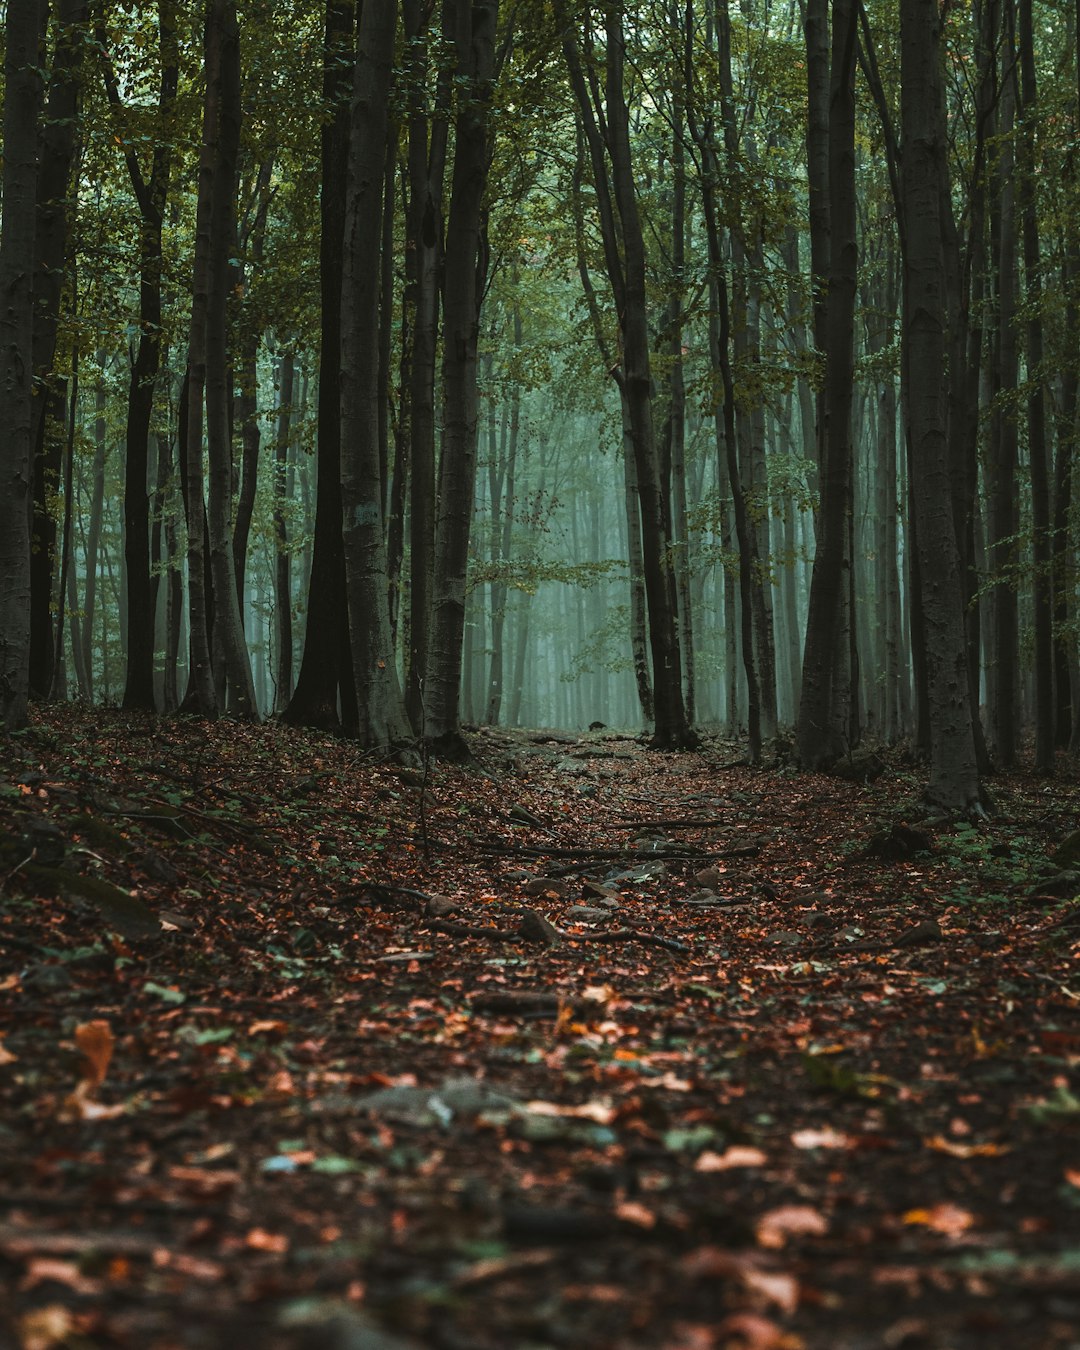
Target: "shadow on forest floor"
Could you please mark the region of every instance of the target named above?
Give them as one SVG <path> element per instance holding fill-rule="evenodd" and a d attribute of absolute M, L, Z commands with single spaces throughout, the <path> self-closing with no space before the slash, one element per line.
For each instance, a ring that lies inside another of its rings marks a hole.
<path fill-rule="evenodd" d="M 1075 1348 L 1080 1317 L 1080 976 L 1080 881 L 1068 850 L 1048 860 L 1077 823 L 1078 784 L 1013 777 L 995 781 L 998 814 L 986 827 L 925 825 L 916 808 L 920 783 L 894 762 L 872 785 L 732 765 L 740 749 L 718 742 L 685 757 L 650 753 L 630 738 L 485 732 L 472 735 L 475 763 L 416 771 L 379 764 L 349 744 L 281 728 L 146 720 L 67 707 L 48 710 L 8 745 L 0 795 L 0 1168 L 0 1346 L 228 1350 L 547 1350 L 737 1350 Z"/>

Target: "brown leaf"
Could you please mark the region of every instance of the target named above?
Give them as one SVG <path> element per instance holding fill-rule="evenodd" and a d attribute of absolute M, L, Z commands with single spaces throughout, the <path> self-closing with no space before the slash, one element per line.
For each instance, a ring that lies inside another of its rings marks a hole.
<path fill-rule="evenodd" d="M 100 1019 L 77 1025 L 74 1035 L 76 1043 L 84 1057 L 82 1079 L 91 1089 L 96 1089 L 103 1083 L 112 1057 L 115 1041 L 110 1025 L 107 1021 Z"/>
<path fill-rule="evenodd" d="M 778 1249 L 785 1246 L 789 1238 L 804 1236 L 823 1236 L 827 1231 L 827 1224 L 820 1212 L 810 1206 L 796 1205 L 785 1205 L 769 1211 L 760 1217 L 756 1226 L 757 1240 L 761 1246 L 772 1249 Z"/>

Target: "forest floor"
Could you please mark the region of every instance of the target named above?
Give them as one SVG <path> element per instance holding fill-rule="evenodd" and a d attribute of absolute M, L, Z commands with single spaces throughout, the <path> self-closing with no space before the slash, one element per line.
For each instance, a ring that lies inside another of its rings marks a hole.
<path fill-rule="evenodd" d="M 400 770 L 333 739 L 283 729 L 146 719 L 67 707 L 38 712 L 32 729 L 5 742 L 0 815 L 0 1347 L 74 1350 L 605 1350 L 1044 1350 L 1080 1346 L 1080 882 L 1074 867 L 1080 784 L 1012 775 L 992 782 L 998 812 L 980 825 L 924 819 L 917 772 L 895 755 L 872 785 L 744 765 L 738 746 L 716 740 L 695 755 L 656 755 L 627 736 L 476 732 L 474 765 Z"/>

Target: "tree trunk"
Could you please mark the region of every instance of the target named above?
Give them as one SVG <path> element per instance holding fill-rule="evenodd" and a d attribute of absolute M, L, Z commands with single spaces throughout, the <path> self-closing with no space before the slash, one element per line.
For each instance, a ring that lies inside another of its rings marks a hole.
<path fill-rule="evenodd" d="M 409 729 L 399 683 L 391 633 L 383 488 L 385 456 L 380 445 L 379 305 L 381 286 L 382 207 L 389 103 L 397 10 L 396 0 L 365 0 L 361 16 L 352 113 L 346 202 L 341 320 L 342 386 L 342 494 L 346 581 L 357 710 L 357 735 L 366 748 L 385 748 L 406 739 Z"/>
<path fill-rule="evenodd" d="M 276 646 L 275 681 L 276 690 L 275 711 L 281 712 L 287 707 L 292 691 L 293 652 L 291 578 L 287 509 L 289 460 L 295 378 L 296 360 L 292 351 L 285 351 L 280 358 L 278 423 L 275 449 L 273 519 L 275 549 L 274 604 Z"/>
<path fill-rule="evenodd" d="M 426 738 L 453 755 L 462 751 L 459 727 L 462 659 L 465 625 L 467 562 L 476 473 L 478 420 L 477 397 L 477 346 L 480 302 L 487 265 L 483 203 L 489 163 L 488 113 L 494 78 L 494 47 L 498 0 L 455 0 L 455 42 L 460 103 L 456 123 L 454 164 L 445 253 L 443 385 L 443 446 L 439 469 L 435 545 L 435 562 L 426 699 Z"/>
<path fill-rule="evenodd" d="M 341 471 L 340 318 L 352 39 L 355 6 L 352 0 L 327 0 L 325 20 L 323 99 L 328 112 L 321 130 L 322 186 L 320 200 L 320 315 L 321 335 L 317 422 L 317 488 L 313 554 L 310 571 L 303 655 L 296 688 L 283 717 L 284 722 L 327 730 L 339 730 L 342 718 L 355 720 L 345 591 L 342 528 Z"/>
<path fill-rule="evenodd" d="M 30 647 L 30 508 L 33 301 L 32 284 L 35 255 L 37 156 L 42 93 L 39 47 L 47 10 L 41 0 L 8 0 L 6 17 L 5 90 L 3 125 L 3 215 L 0 230 L 0 425 L 5 429 L 0 445 L 0 724 L 8 731 L 23 727 L 27 719 Z"/>
<path fill-rule="evenodd" d="M 121 144 L 139 211 L 139 338 L 131 370 L 125 443 L 124 530 L 126 593 L 127 663 L 124 708 L 154 709 L 153 663 L 154 635 L 150 565 L 149 495 L 148 480 L 150 430 L 160 359 L 162 328 L 162 229 L 172 158 L 172 112 L 178 88 L 178 56 L 174 0 L 158 0 L 161 71 L 150 177 L 145 179 L 134 146 L 137 142 L 122 122 L 115 137 Z M 108 57 L 108 33 L 99 22 L 96 32 L 98 46 L 105 57 L 105 81 L 107 98 L 118 120 L 122 109 L 120 88 Z"/>
<path fill-rule="evenodd" d="M 1023 159 L 1019 185 L 1026 295 L 1026 364 L 1028 384 L 1027 425 L 1032 494 L 1034 646 L 1033 663 L 1035 686 L 1035 770 L 1039 773 L 1053 773 L 1055 744 L 1053 633 L 1053 587 L 1051 570 L 1050 483 L 1043 361 L 1041 253 L 1036 195 L 1037 158 L 1035 124 L 1038 111 L 1032 13 L 1032 0 L 1019 0 L 1017 17 L 1020 60 Z"/>
<path fill-rule="evenodd" d="M 918 597 L 925 623 L 931 762 L 929 797 L 945 809 L 967 813 L 979 807 L 979 787 L 970 703 L 959 563 L 950 489 L 947 432 L 946 344 L 946 280 L 941 213 L 944 127 L 940 97 L 941 23 L 936 0 L 901 0 L 902 164 L 905 251 L 904 268 L 904 358 L 907 364 L 912 467 L 920 584 Z"/>
<path fill-rule="evenodd" d="M 34 277 L 33 357 L 35 390 L 32 408 L 32 452 L 34 464 L 34 511 L 31 559 L 31 626 L 30 689 L 43 697 L 50 691 L 55 643 L 51 610 L 56 557 L 56 523 L 49 504 L 58 487 L 63 442 L 62 411 L 66 403 L 54 369 L 62 290 L 69 249 L 73 167 L 75 163 L 87 0 L 61 0 L 57 7 L 57 36 L 49 78 L 49 93 L 45 111 L 37 189 L 36 259 Z M 47 429 L 53 411 L 60 413 L 55 426 Z"/>
<path fill-rule="evenodd" d="M 995 575 L 992 596 L 992 654 L 989 676 L 991 722 L 995 750 L 1001 767 L 1007 770 L 1015 765 L 1018 737 L 1017 715 L 1019 694 L 1017 589 L 1013 570 L 1019 521 L 1017 498 L 1018 420 L 1014 406 L 1005 407 L 996 399 L 991 432 L 989 534 L 988 542 L 989 562 Z M 1002 92 L 998 178 L 998 243 L 997 388 L 994 392 L 1011 398 L 1018 383 L 1018 355 L 1016 333 L 1016 258 L 1015 165 L 1012 144 L 1015 106 L 1015 81 L 1012 69 L 1007 72 Z"/>
<path fill-rule="evenodd" d="M 236 237 L 237 166 L 240 129 L 240 69 L 238 25 L 234 0 L 209 0 L 206 35 L 206 97 L 200 175 L 209 181 L 210 203 L 207 238 L 206 373 L 205 395 L 208 460 L 208 518 L 214 613 L 214 640 L 220 642 L 227 676 L 229 707 L 241 718 L 256 719 L 258 712 L 240 607 L 233 548 L 232 509 L 233 501 L 227 304 L 232 270 L 229 264 Z"/>
<path fill-rule="evenodd" d="M 855 82 L 857 11 L 853 0 L 833 0 L 832 63 L 829 118 L 829 182 L 830 268 L 827 304 L 823 453 L 818 537 L 811 584 L 797 734 L 799 761 L 808 769 L 827 767 L 850 749 L 854 684 L 848 627 L 853 621 L 850 602 L 853 453 L 851 417 L 854 376 L 854 310 L 857 268 L 855 173 Z"/>

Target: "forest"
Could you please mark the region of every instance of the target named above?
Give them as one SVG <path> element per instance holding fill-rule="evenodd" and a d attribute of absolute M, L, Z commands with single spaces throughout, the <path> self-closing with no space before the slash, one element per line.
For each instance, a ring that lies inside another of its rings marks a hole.
<path fill-rule="evenodd" d="M 1075 475 L 1080 371 L 1080 0 L 145 0 L 4 0 L 0 383 L 0 1347 L 33 1350 L 1059 1350 L 1076 1347 L 1080 1120 L 1080 642 Z"/>
<path fill-rule="evenodd" d="M 565 5 L 298 5 L 72 4 L 8 6 L 4 149 L 4 551 L 0 600 L 4 723 L 20 726 L 30 697 L 266 719 L 349 733 L 369 748 L 417 739 L 452 752 L 462 724 L 650 727 L 657 746 L 689 746 L 698 726 L 746 733 L 755 762 L 783 731 L 804 768 L 826 768 L 870 745 L 909 741 L 930 763 L 930 795 L 950 809 L 978 808 L 981 775 L 1029 753 L 1044 774 L 1072 741 L 1077 638 L 1072 477 L 1077 415 L 1077 14 L 1053 4 L 920 5 L 693 3 L 572 11 Z"/>

